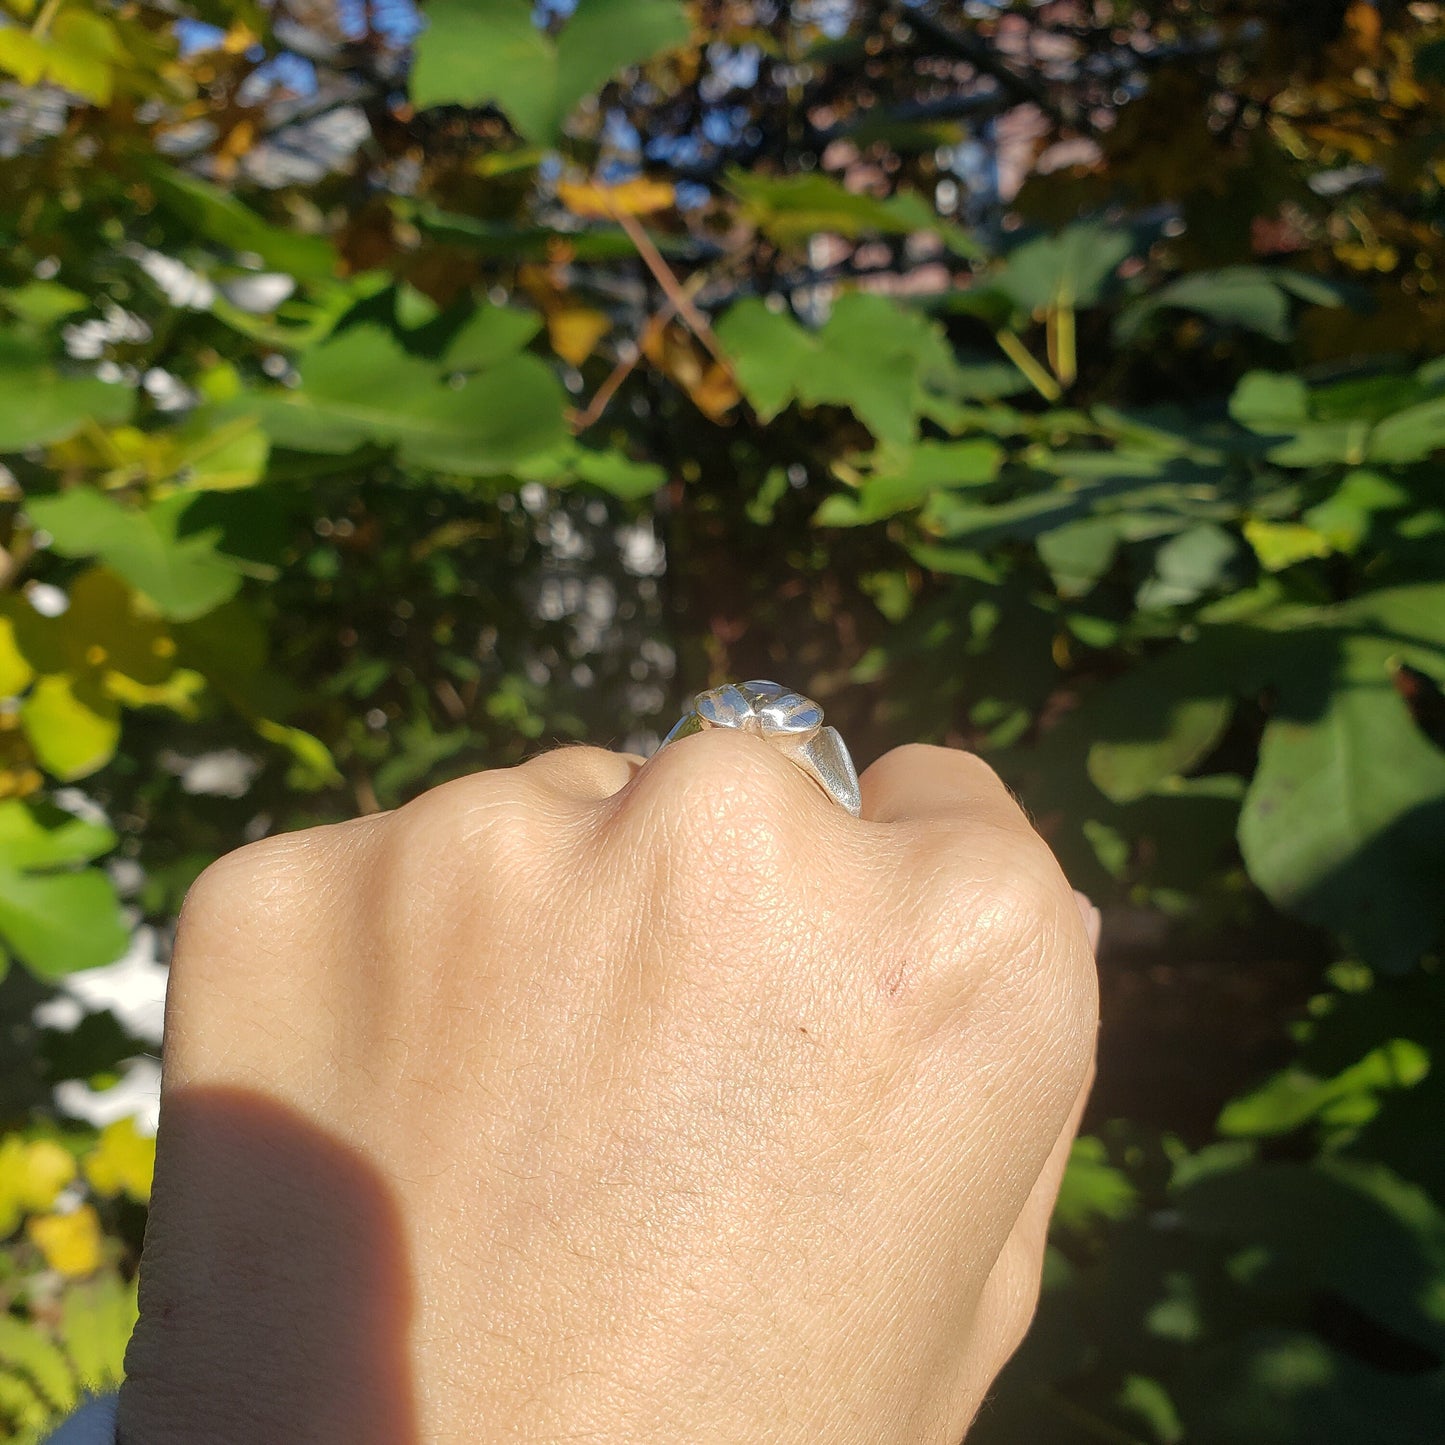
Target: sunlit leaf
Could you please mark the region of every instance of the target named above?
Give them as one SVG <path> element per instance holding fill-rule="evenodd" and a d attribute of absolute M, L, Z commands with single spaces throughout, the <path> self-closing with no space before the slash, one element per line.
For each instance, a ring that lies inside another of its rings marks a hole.
<path fill-rule="evenodd" d="M 140 1133 L 133 1118 L 127 1117 L 104 1126 L 95 1146 L 83 1157 L 82 1166 L 86 1180 L 97 1194 L 108 1198 L 122 1194 L 137 1202 L 144 1203 L 149 1200 L 154 1170 L 156 1148 L 154 1135 Z"/>
<path fill-rule="evenodd" d="M 556 143 L 564 122 L 578 103 L 619 71 L 685 42 L 690 32 L 684 11 L 672 0 L 580 0 L 555 41 L 537 28 L 527 0 L 434 0 L 425 11 L 427 27 L 417 42 L 417 57 L 411 80 L 411 96 L 417 106 L 495 104 L 505 111 L 519 133 L 542 143 Z"/>
<path fill-rule="evenodd" d="M 814 333 L 758 301 L 740 301 L 718 323 L 718 335 L 730 354 L 742 389 L 762 421 L 771 420 L 793 399 L 806 406 L 835 405 L 850 408 L 880 441 L 903 443 L 913 439 L 927 392 L 948 382 L 953 360 L 934 324 L 880 296 L 852 292 L 840 298 L 826 324 Z"/>
<path fill-rule="evenodd" d="M 127 385 L 102 381 L 93 377 L 61 374 L 43 353 L 14 337 L 0 334 L 0 451 L 15 451 L 65 438 L 86 422 L 114 423 L 127 418 L 134 403 L 134 391 Z"/>
<path fill-rule="evenodd" d="M 64 673 L 41 677 L 21 704 L 21 721 L 39 764 L 61 781 L 72 781 L 96 771 L 113 757 L 120 738 L 120 710 L 93 679 L 74 678 Z"/>
<path fill-rule="evenodd" d="M 49 1267 L 68 1277 L 82 1278 L 94 1273 L 104 1261 L 103 1237 L 98 1216 L 93 1206 L 84 1203 L 67 1213 L 31 1217 L 27 1225 L 27 1234 L 40 1250 Z"/>
<path fill-rule="evenodd" d="M 614 184 L 603 184 L 593 181 L 579 183 L 562 181 L 557 184 L 557 196 L 572 213 L 587 219 L 612 219 L 619 215 L 646 215 L 665 209 L 674 204 L 675 192 L 670 184 L 642 176 Z"/>
<path fill-rule="evenodd" d="M 495 474 L 553 446 L 563 437 L 563 392 L 553 373 L 534 356 L 512 355 L 458 385 L 448 383 L 435 364 L 405 352 L 392 334 L 374 326 L 356 326 L 320 346 L 303 361 L 300 386 L 252 398 L 274 443 L 301 451 L 345 453 L 367 442 L 396 446 L 403 464 L 473 476 Z"/>
<path fill-rule="evenodd" d="M 1313 689 L 1318 700 L 1307 710 L 1282 711 L 1270 721 L 1261 744 L 1259 765 L 1240 817 L 1239 842 L 1252 878 L 1281 907 L 1349 933 L 1368 959 L 1393 970 L 1407 966 L 1433 942 L 1445 913 L 1445 895 L 1438 884 L 1445 867 L 1445 753 L 1418 728 L 1390 680 L 1391 643 L 1357 640 L 1346 643 L 1344 664 L 1333 689 Z"/>
<path fill-rule="evenodd" d="M 1294 522 L 1274 522 L 1259 518 L 1247 518 L 1242 526 L 1243 534 L 1266 571 L 1278 571 L 1302 561 L 1326 557 L 1333 551 L 1329 538 L 1313 527 Z"/>
<path fill-rule="evenodd" d="M 241 583 L 236 564 L 216 549 L 217 534 L 213 530 L 188 531 L 186 514 L 194 499 L 183 494 L 144 508 L 128 508 L 93 489 L 81 487 L 54 497 L 29 499 L 27 507 L 33 520 L 52 535 L 52 548 L 65 557 L 99 557 L 147 597 L 167 617 L 185 621 L 211 610 L 233 595 Z"/>

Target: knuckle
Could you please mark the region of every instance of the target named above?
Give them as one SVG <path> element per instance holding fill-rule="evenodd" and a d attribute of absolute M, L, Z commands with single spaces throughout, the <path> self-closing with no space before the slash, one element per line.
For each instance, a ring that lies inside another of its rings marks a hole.
<path fill-rule="evenodd" d="M 624 785 L 630 772 L 630 764 L 625 756 L 602 747 L 578 743 L 565 743 L 529 758 L 513 770 L 521 780 L 574 796 L 607 795 Z"/>
<path fill-rule="evenodd" d="M 480 773 L 432 788 L 387 817 L 378 843 L 373 871 L 382 905 L 409 913 L 464 890 L 473 895 L 496 897 L 514 883 L 521 872 L 534 868 L 547 849 L 539 835 L 541 822 L 540 795 L 534 781 L 522 777 L 520 769 Z"/>
<path fill-rule="evenodd" d="M 243 913 L 259 922 L 286 912 L 299 903 L 313 885 L 311 876 L 321 842 L 317 836 L 326 830 L 318 829 L 261 839 L 224 855 L 208 866 L 191 884 L 181 908 L 181 926 L 192 931 Z"/>
<path fill-rule="evenodd" d="M 915 879 L 913 899 L 915 926 L 921 932 L 950 999 L 975 1007 L 983 1005 L 1034 1031 L 1078 1032 L 1097 1015 L 1096 978 L 1076 902 L 1049 848 L 1035 833 L 981 824 L 963 836 L 954 828 L 945 836 L 926 835 L 909 868 Z"/>
<path fill-rule="evenodd" d="M 799 806 L 812 786 L 791 763 L 763 741 L 717 728 L 679 741 L 660 752 L 639 775 L 636 799 L 649 824 L 658 827 L 674 845 L 701 850 L 711 858 L 763 865 L 775 862 L 817 821 Z"/>
<path fill-rule="evenodd" d="M 719 920 L 727 919 L 730 946 L 746 952 L 790 925 L 817 883 L 819 860 L 829 854 L 829 839 L 819 835 L 832 824 L 825 810 L 814 810 L 813 785 L 764 741 L 718 729 L 691 736 L 663 749 L 640 770 L 608 816 L 623 855 L 634 859 L 640 891 L 666 913 L 671 925 L 689 940 L 713 940 L 703 952 L 714 953 Z"/>
<path fill-rule="evenodd" d="M 307 933 L 329 912 L 335 897 L 334 860 L 345 848 L 340 836 L 365 831 L 373 825 L 370 819 L 351 823 L 321 827 L 259 840 L 218 858 L 196 878 L 188 890 L 179 914 L 171 963 L 172 987 L 184 989 L 188 981 L 198 977 L 206 990 L 245 988 L 257 982 L 287 951 L 290 944 Z"/>

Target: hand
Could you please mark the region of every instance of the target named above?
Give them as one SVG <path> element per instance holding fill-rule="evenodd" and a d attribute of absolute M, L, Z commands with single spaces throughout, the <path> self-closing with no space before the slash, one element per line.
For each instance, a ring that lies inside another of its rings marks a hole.
<path fill-rule="evenodd" d="M 890 752 L 862 776 L 863 818 L 855 821 L 760 739 L 718 730 L 677 741 L 648 762 L 578 746 L 440 787 L 395 812 L 255 843 L 217 862 L 194 886 L 181 920 L 168 997 L 159 1157 L 137 1325 L 121 1405 L 121 1439 L 139 1445 L 280 1442 L 410 1445 L 512 1440 L 955 1443 L 1027 1326 L 1036 1300 L 1048 1216 L 1092 1068 L 1097 993 L 1087 927 L 1055 860 L 994 774 L 973 756 L 919 745 Z"/>

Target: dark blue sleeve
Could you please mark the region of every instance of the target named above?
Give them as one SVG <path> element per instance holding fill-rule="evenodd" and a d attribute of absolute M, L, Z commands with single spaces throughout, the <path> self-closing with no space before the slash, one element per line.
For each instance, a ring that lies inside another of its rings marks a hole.
<path fill-rule="evenodd" d="M 116 1425 L 118 1396 L 111 1394 L 105 1396 L 91 1397 L 47 1438 L 43 1445 L 116 1445 Z"/>

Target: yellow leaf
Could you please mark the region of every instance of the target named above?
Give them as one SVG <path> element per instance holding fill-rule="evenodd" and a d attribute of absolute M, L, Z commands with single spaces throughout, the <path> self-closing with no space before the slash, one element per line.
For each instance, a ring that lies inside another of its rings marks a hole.
<path fill-rule="evenodd" d="M 51 38 L 47 46 L 47 73 L 51 81 L 99 105 L 108 105 L 112 94 L 112 63 L 122 52 L 113 27 L 106 18 L 78 8 L 60 11 L 51 29 Z"/>
<path fill-rule="evenodd" d="M 1278 523 L 1250 517 L 1243 524 L 1243 533 L 1265 569 L 1272 572 L 1282 570 L 1300 561 L 1329 556 L 1333 550 L 1329 539 L 1316 529 L 1297 523 Z"/>
<path fill-rule="evenodd" d="M 0 697 L 8 698 L 18 696 L 33 678 L 33 669 L 17 647 L 13 622 L 8 616 L 0 615 Z"/>
<path fill-rule="evenodd" d="M 52 1139 L 33 1140 L 26 1145 L 17 1191 L 23 1207 L 28 1211 L 41 1211 L 51 1208 L 60 1192 L 73 1181 L 76 1175 L 75 1160 L 68 1150 Z"/>
<path fill-rule="evenodd" d="M 737 406 L 742 397 L 734 380 L 726 368 L 714 361 L 707 366 L 698 380 L 688 388 L 690 398 L 702 413 L 714 422 L 719 422 Z"/>
<path fill-rule="evenodd" d="M 17 1135 L 10 1135 L 0 1142 L 0 1239 L 13 1232 L 25 1214 L 50 1209 L 61 1191 L 74 1180 L 76 1172 L 75 1161 L 69 1152 L 53 1140 L 26 1141 Z"/>
<path fill-rule="evenodd" d="M 1337 258 L 1355 270 L 1389 272 L 1394 270 L 1399 262 L 1399 253 L 1393 245 L 1375 243 L 1370 244 L 1339 243 L 1333 249 Z"/>
<path fill-rule="evenodd" d="M 222 42 L 222 48 L 225 53 L 235 55 L 242 54 L 258 42 L 259 36 L 244 23 L 238 20 L 232 23 Z"/>
<path fill-rule="evenodd" d="M 105 1198 L 124 1193 L 134 1201 L 142 1203 L 149 1201 L 156 1153 L 155 1139 L 140 1132 L 131 1118 L 123 1118 L 103 1128 L 95 1146 L 85 1158 L 82 1166 L 86 1178 L 95 1192 Z"/>
<path fill-rule="evenodd" d="M 621 214 L 632 215 L 650 214 L 667 208 L 675 202 L 672 185 L 642 177 L 638 177 L 613 186 L 592 182 L 577 183 L 559 182 L 557 188 L 558 196 L 564 206 L 578 216 L 589 219 L 609 219 Z"/>
<path fill-rule="evenodd" d="M 47 46 L 32 37 L 28 31 L 18 26 L 0 28 L 0 68 L 14 76 L 22 85 L 35 86 L 46 72 L 48 59 Z"/>
<path fill-rule="evenodd" d="M 246 416 L 207 430 L 195 441 L 178 450 L 173 482 L 192 490 L 231 490 L 248 487 L 259 481 L 264 472 L 269 453 L 269 440 L 254 416 Z"/>
<path fill-rule="evenodd" d="M 1381 32 L 1381 17 L 1376 5 L 1367 0 L 1356 0 L 1349 7 L 1345 16 L 1345 25 L 1355 46 L 1366 54 L 1372 54 L 1378 50 Z"/>
<path fill-rule="evenodd" d="M 20 714 L 27 739 L 41 765 L 60 781 L 72 781 L 96 771 L 113 757 L 120 735 L 119 708 L 91 679 L 53 673 L 40 679 L 21 705 Z"/>
<path fill-rule="evenodd" d="M 69 1213 L 35 1216 L 28 1221 L 27 1234 L 40 1251 L 49 1267 L 69 1277 L 78 1278 L 92 1274 L 103 1262 L 102 1235 L 98 1215 L 93 1206 L 83 1205 Z"/>
<path fill-rule="evenodd" d="M 574 366 L 580 366 L 592 353 L 597 343 L 610 330 L 611 320 L 603 313 L 587 306 L 564 306 L 551 311 L 546 318 L 550 342 L 553 350 L 560 358 Z"/>
<path fill-rule="evenodd" d="M 689 333 L 674 325 L 663 327 L 648 327 L 641 339 L 641 349 L 650 362 L 683 388 L 701 412 L 714 422 L 720 421 L 739 403 L 740 394 L 731 375 L 704 351 Z"/>
<path fill-rule="evenodd" d="M 142 683 L 122 672 L 109 670 L 103 674 L 104 693 L 129 709 L 150 706 L 165 708 L 187 719 L 193 719 L 199 715 L 199 700 L 207 685 L 205 677 L 192 669 L 178 668 L 163 682 L 155 684 Z"/>

